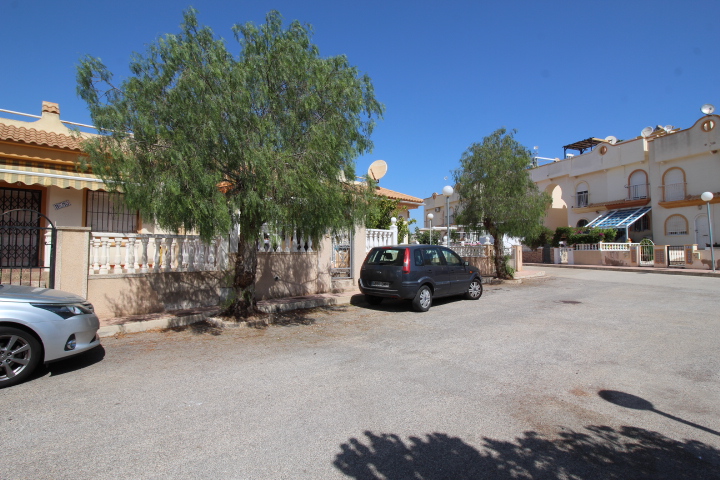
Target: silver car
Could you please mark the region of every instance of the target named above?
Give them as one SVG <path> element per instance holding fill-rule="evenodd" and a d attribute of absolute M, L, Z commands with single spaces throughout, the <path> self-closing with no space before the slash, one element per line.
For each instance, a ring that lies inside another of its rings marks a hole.
<path fill-rule="evenodd" d="M 99 328 L 99 322 L 92 305 L 80 296 L 58 290 L 14 285 L 0 285 L 0 389 L 24 381 L 41 362 L 48 363 L 81 353 L 98 346 L 100 342 L 97 332 Z"/>

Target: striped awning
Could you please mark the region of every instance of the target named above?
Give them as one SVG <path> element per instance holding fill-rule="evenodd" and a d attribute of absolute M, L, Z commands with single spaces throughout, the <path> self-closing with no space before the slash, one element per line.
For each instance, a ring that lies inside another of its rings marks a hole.
<path fill-rule="evenodd" d="M 10 183 L 20 182 L 26 185 L 56 186 L 63 188 L 98 190 L 105 189 L 104 183 L 93 174 L 80 172 L 73 166 L 55 165 L 43 165 L 33 162 L 27 162 L 12 160 L 0 159 L 0 179 Z"/>

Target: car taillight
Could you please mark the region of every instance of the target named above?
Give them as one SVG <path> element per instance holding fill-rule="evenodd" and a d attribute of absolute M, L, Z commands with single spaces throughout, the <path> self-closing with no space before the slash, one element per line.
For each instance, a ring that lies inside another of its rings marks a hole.
<path fill-rule="evenodd" d="M 404 274 L 410 273 L 410 249 L 406 248 L 404 252 L 404 258 L 402 272 Z"/>

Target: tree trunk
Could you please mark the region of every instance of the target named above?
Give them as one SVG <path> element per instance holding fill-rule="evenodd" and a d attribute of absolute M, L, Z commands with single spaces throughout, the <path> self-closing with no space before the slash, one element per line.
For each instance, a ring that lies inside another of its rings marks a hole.
<path fill-rule="evenodd" d="M 494 236 L 494 261 L 498 279 L 507 279 L 511 278 L 506 269 L 506 265 L 505 258 L 503 241 L 502 234 L 500 234 L 496 231 L 493 236 Z"/>
<path fill-rule="evenodd" d="M 488 233 L 493 236 L 494 242 L 493 241 L 494 255 L 494 261 L 497 278 L 502 279 L 509 279 L 511 278 L 506 269 L 506 264 L 504 254 L 503 235 L 499 233 L 494 222 L 485 220 L 484 225 Z"/>
<path fill-rule="evenodd" d="M 238 252 L 235 260 L 233 286 L 235 297 L 230 305 L 223 311 L 223 315 L 235 318 L 246 318 L 252 315 L 256 312 L 257 301 L 255 295 L 255 284 L 257 269 L 257 249 L 258 247 L 256 237 L 247 238 L 241 231 L 238 237 Z"/>

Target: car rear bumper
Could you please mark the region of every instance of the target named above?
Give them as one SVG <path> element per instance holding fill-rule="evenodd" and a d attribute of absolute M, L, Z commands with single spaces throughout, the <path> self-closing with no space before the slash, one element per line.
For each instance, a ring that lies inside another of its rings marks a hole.
<path fill-rule="evenodd" d="M 414 298 L 419 287 L 417 284 L 404 284 L 398 289 L 376 287 L 372 287 L 366 284 L 367 283 L 360 278 L 359 285 L 360 290 L 363 294 L 386 298 L 410 299 Z"/>

